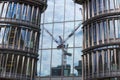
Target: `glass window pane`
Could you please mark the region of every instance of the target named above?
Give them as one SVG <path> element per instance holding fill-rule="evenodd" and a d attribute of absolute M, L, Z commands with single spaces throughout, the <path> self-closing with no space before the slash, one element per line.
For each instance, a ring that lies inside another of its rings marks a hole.
<path fill-rule="evenodd" d="M 1 16 L 3 5 L 2 1 L 0 4 L 0 18 Z"/>
<path fill-rule="evenodd" d="M 74 55 L 71 56 L 74 56 L 74 72 L 75 76 L 81 76 L 82 74 L 82 63 L 81 58 L 82 52 L 82 48 L 75 48 L 74 47 L 75 51 Z"/>
<path fill-rule="evenodd" d="M 8 3 L 4 3 L 4 9 L 3 7 L 2 17 L 6 17 L 6 12 L 8 7 Z"/>
<path fill-rule="evenodd" d="M 109 32 L 110 38 L 114 38 L 114 28 L 113 21 L 111 19 L 109 22 L 109 28 L 110 32 L 109 30 L 110 34 Z"/>
<path fill-rule="evenodd" d="M 23 48 L 25 43 L 25 41 L 26 29 L 22 28 L 21 31 L 21 37 L 20 44 L 20 48 Z"/>
<path fill-rule="evenodd" d="M 1 27 L 0 36 L 0 44 L 2 44 L 3 37 L 5 32 L 3 31 L 5 31 L 5 27 Z"/>
<path fill-rule="evenodd" d="M 32 18 L 32 22 L 35 23 L 36 21 L 36 16 L 37 8 L 35 6 L 34 9 Z"/>
<path fill-rule="evenodd" d="M 114 0 L 110 0 L 110 9 L 114 9 Z"/>
<path fill-rule="evenodd" d="M 15 37 L 15 43 L 14 41 L 15 45 L 14 43 L 15 46 L 13 47 L 17 48 L 19 43 L 20 35 L 21 28 L 17 28 L 16 34 Z"/>
<path fill-rule="evenodd" d="M 52 53 L 52 61 L 51 72 L 51 76 L 61 76 L 62 74 L 61 75 L 62 72 L 62 68 L 63 70 L 62 65 L 62 51 L 60 50 L 54 49 Z"/>
<path fill-rule="evenodd" d="M 28 11 L 27 10 L 27 15 L 26 20 L 29 21 L 30 21 L 31 17 L 32 10 L 32 6 L 27 7 Z"/>
<path fill-rule="evenodd" d="M 49 33 L 48 32 L 44 30 L 44 28 L 42 28 L 43 32 L 42 30 L 43 34 L 42 32 L 41 35 L 42 38 L 40 46 L 42 46 L 42 48 L 51 48 L 52 41 L 52 37 L 48 34 L 50 33 L 51 35 L 52 33 L 52 27 L 53 29 L 52 24 L 47 24 L 41 27 L 45 27 L 45 29 L 46 29 L 50 32 Z M 54 41 L 52 42 L 56 44 Z M 49 27 L 48 28 L 48 26 L 49 26 Z"/>
<path fill-rule="evenodd" d="M 75 39 L 75 47 L 81 47 L 83 44 L 83 29 L 81 28 L 82 24 L 77 30 L 74 35 Z M 79 22 L 75 22 L 76 26 L 75 24 L 75 28 L 77 28 L 79 26 L 77 25 L 81 23 Z"/>
<path fill-rule="evenodd" d="M 47 4 L 48 3 L 49 4 L 45 12 L 44 11 L 45 17 L 43 15 L 42 13 L 42 17 L 44 17 L 44 18 L 40 18 L 42 19 L 42 23 L 43 23 L 43 19 L 44 19 L 45 23 L 48 22 L 52 22 L 53 20 L 53 15 L 54 5 L 54 1 L 56 0 L 52 1 L 54 0 L 48 0 Z"/>
<path fill-rule="evenodd" d="M 49 50 L 42 50 L 42 51 L 41 55 L 42 53 L 41 61 L 41 70 L 40 75 L 43 76 L 50 76 L 50 68 L 51 62 L 50 64 L 51 58 L 51 51 Z M 56 59 L 55 61 L 57 61 Z"/>
<path fill-rule="evenodd" d="M 23 5 L 18 3 L 17 6 L 16 18 L 16 19 L 20 19 L 21 11 L 21 5 Z"/>
<path fill-rule="evenodd" d="M 31 31 L 29 29 L 26 34 L 25 47 L 28 48 L 30 47 L 30 43 L 29 45 L 30 41 L 30 37 Z"/>
<path fill-rule="evenodd" d="M 54 17 L 54 21 L 58 22 L 59 20 L 59 22 L 64 20 L 64 3 L 65 5 L 64 1 L 66 0 L 55 0 L 55 10 Z M 61 6 L 62 6 L 62 7 L 61 8 Z"/>
<path fill-rule="evenodd" d="M 26 20 L 26 18 L 27 6 L 25 4 L 23 7 L 22 15 L 21 13 L 22 19 L 22 20 Z"/>
<path fill-rule="evenodd" d="M 65 21 L 67 21 L 74 20 L 74 14 L 75 16 L 74 12 L 75 12 L 74 8 L 75 10 L 74 6 L 75 6 L 72 0 L 66 0 L 67 5 L 66 3 L 65 6 Z M 70 12 L 71 10 L 71 14 Z M 79 14 L 80 14 L 80 13 L 79 12 Z"/>
<path fill-rule="evenodd" d="M 55 23 L 54 26 L 54 35 L 53 35 L 58 42 L 58 44 L 54 41 L 53 42 L 53 48 L 57 48 L 57 47 L 59 43 L 60 46 L 61 42 L 61 41 L 59 37 L 60 35 L 63 40 L 63 23 Z"/>
<path fill-rule="evenodd" d="M 4 43 L 3 41 L 4 45 L 6 45 L 8 44 L 8 40 L 10 29 L 10 27 L 8 25 L 5 30 L 4 39 Z"/>
<path fill-rule="evenodd" d="M 17 6 L 16 3 L 14 3 L 12 11 L 12 18 L 16 18 L 16 14 L 17 16 L 16 11 Z"/>

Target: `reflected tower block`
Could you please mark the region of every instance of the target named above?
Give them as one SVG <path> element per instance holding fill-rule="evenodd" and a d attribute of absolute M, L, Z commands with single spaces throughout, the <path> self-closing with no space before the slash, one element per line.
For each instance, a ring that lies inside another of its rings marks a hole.
<path fill-rule="evenodd" d="M 36 74 L 37 61 L 38 53 L 39 42 L 40 30 L 41 13 L 44 12 L 47 6 L 47 0 L 1 0 L 0 3 L 0 80 L 33 80 Z"/>

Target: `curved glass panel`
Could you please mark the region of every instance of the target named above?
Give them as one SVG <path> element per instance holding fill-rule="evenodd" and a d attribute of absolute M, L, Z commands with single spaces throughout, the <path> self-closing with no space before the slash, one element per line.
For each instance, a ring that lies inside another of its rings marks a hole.
<path fill-rule="evenodd" d="M 4 37 L 3 44 L 6 45 L 8 44 L 8 40 L 9 36 L 10 28 L 8 25 L 5 30 Z"/>
<path fill-rule="evenodd" d="M 21 4 L 18 3 L 17 6 L 17 10 L 16 15 L 17 13 L 16 18 L 16 19 L 20 19 L 21 11 L 22 7 L 21 9 Z"/>
<path fill-rule="evenodd" d="M 9 18 L 11 18 L 12 14 L 12 3 L 9 3 L 9 4 L 6 17 Z"/>
<path fill-rule="evenodd" d="M 1 27 L 0 30 L 0 44 L 2 44 L 3 39 L 4 35 L 5 27 Z"/>
<path fill-rule="evenodd" d="M 3 6 L 2 18 L 3 16 L 5 19 L 7 10 L 8 7 L 8 3 L 5 2 Z"/>
<path fill-rule="evenodd" d="M 22 20 L 26 20 L 26 18 L 27 6 L 25 4 L 24 7 L 23 6 L 21 17 L 22 15 Z"/>
<path fill-rule="evenodd" d="M 16 10 L 17 6 L 16 4 L 13 5 L 12 14 L 12 18 L 14 18 L 15 19 L 17 14 L 16 13 L 17 8 Z"/>
<path fill-rule="evenodd" d="M 26 30 L 27 29 L 23 28 L 21 30 L 21 35 L 20 44 L 20 48 L 23 48 L 25 43 Z"/>

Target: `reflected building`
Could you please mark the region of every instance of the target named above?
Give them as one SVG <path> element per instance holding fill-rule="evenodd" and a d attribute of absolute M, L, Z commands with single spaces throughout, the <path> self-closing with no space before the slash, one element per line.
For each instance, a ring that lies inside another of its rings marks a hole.
<path fill-rule="evenodd" d="M 79 76 L 83 75 L 82 74 L 82 61 L 80 59 L 78 66 L 75 66 L 75 68 L 77 71 Z"/>
<path fill-rule="evenodd" d="M 120 16 L 120 0 L 75 0 L 78 4 L 82 4 L 83 6 L 83 43 L 83 49 L 82 61 L 83 76 L 82 74 L 83 80 L 120 80 Z"/>
<path fill-rule="evenodd" d="M 71 69 L 70 65 L 67 64 L 66 66 L 62 66 L 52 67 L 51 72 L 51 76 L 62 76 L 62 75 L 66 76 L 70 76 L 70 70 L 71 72 L 70 68 Z M 62 70 L 63 70 L 63 71 L 62 72 Z"/>
<path fill-rule="evenodd" d="M 33 80 L 36 74 L 37 66 L 39 41 L 40 31 L 40 24 L 41 14 L 46 8 L 46 0 L 7 0 L 1 0 L 0 3 L 0 80 Z"/>

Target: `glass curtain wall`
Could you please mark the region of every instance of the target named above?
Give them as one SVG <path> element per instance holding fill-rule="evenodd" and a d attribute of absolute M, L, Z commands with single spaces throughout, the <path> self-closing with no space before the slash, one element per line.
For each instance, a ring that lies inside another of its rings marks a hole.
<path fill-rule="evenodd" d="M 82 51 L 82 28 L 80 27 L 71 38 L 68 39 L 65 44 L 68 44 L 68 47 L 67 52 L 72 54 L 70 55 L 72 56 L 66 56 L 65 62 L 66 60 L 66 64 L 67 65 L 63 66 L 63 62 L 62 51 L 61 49 L 57 49 L 58 44 L 56 44 L 56 43 L 53 39 L 45 30 L 46 29 L 52 34 L 57 41 L 60 41 L 59 37 L 60 35 L 62 39 L 65 40 L 72 31 L 77 27 L 79 23 L 82 23 L 82 17 L 81 10 L 82 6 L 79 5 L 74 3 L 73 0 L 48 0 L 48 5 L 47 9 L 43 15 L 42 14 L 41 29 L 40 43 L 39 50 L 39 58 L 37 66 L 38 66 L 37 75 L 41 77 L 46 77 L 55 76 L 60 77 L 65 76 L 63 77 L 70 76 L 81 76 L 80 72 L 79 72 L 81 68 L 80 66 L 82 65 L 80 63 Z"/>

